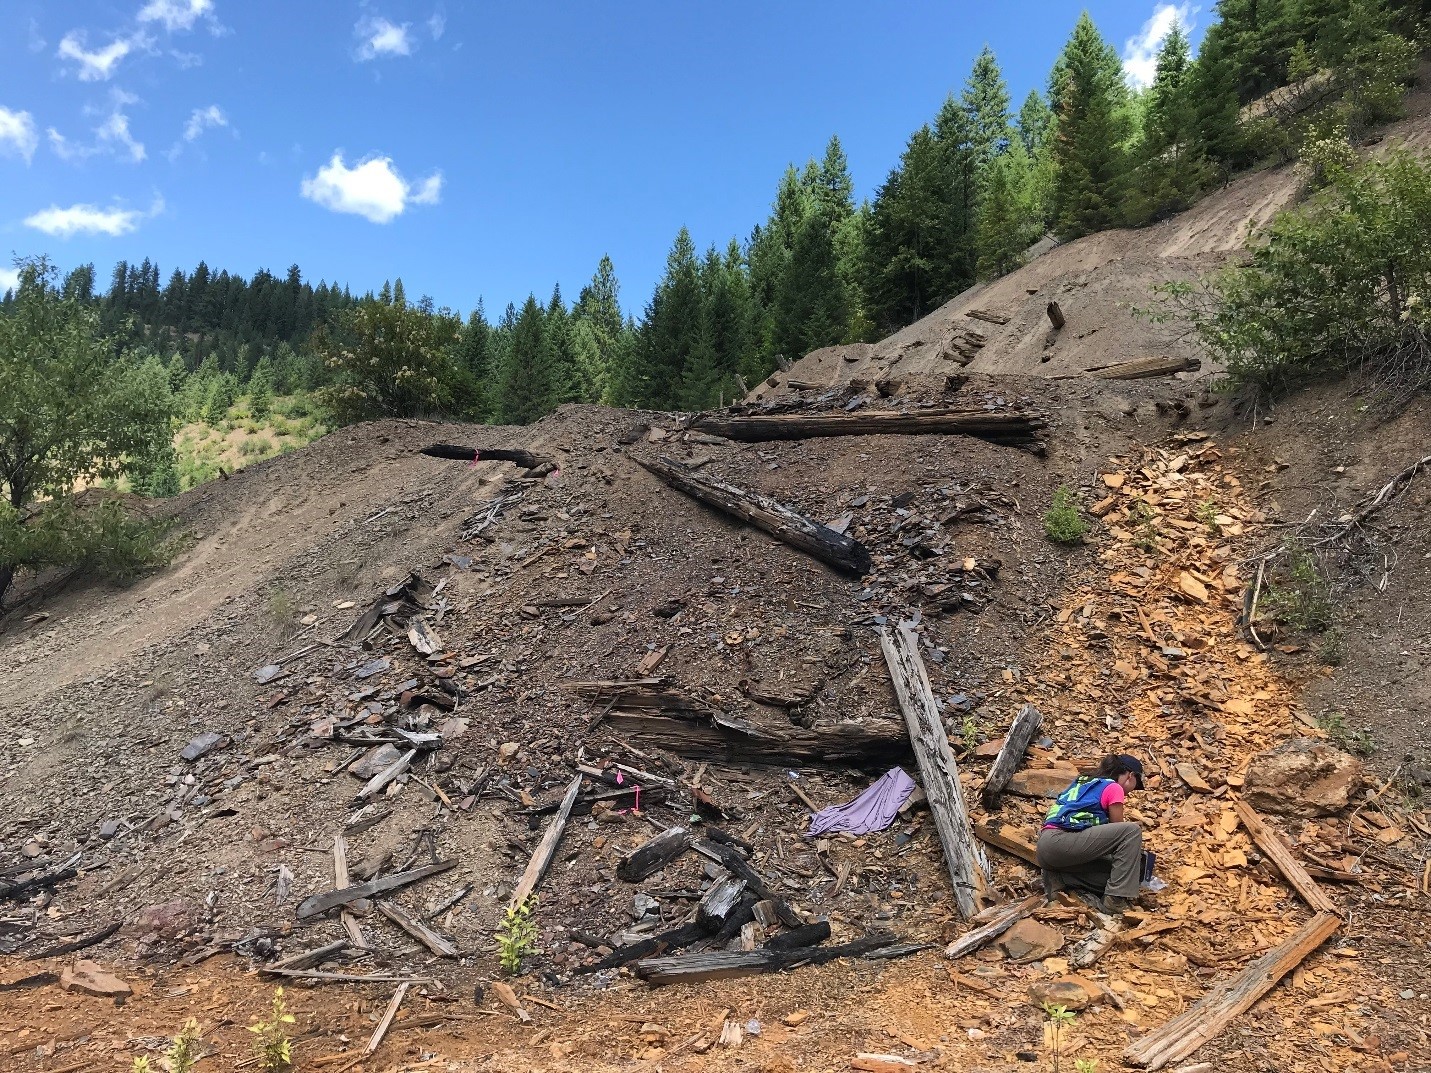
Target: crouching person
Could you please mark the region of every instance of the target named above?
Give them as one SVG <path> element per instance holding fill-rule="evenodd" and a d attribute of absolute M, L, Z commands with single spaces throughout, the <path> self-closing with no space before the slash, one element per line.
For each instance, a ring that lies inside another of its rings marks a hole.
<path fill-rule="evenodd" d="M 1078 777 L 1050 807 L 1037 844 L 1037 862 L 1043 870 L 1045 892 L 1051 896 L 1063 890 L 1095 896 L 1111 915 L 1119 915 L 1133 906 L 1139 895 L 1144 869 L 1142 831 L 1137 823 L 1123 820 L 1126 793 L 1143 788 L 1143 766 L 1137 758 L 1123 754 L 1106 756 L 1094 775 Z"/>

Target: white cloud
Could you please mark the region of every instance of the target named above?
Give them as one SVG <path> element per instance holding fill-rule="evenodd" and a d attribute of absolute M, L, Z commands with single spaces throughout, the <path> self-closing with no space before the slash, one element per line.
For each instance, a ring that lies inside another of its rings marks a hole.
<path fill-rule="evenodd" d="M 406 56 L 411 54 L 413 46 L 409 33 L 409 22 L 398 25 L 381 16 L 364 18 L 355 25 L 355 33 L 360 39 L 357 54 L 358 59 L 366 61 L 385 56 Z"/>
<path fill-rule="evenodd" d="M 200 18 L 213 19 L 213 0 L 149 0 L 138 13 L 138 19 L 141 23 L 148 22 L 160 22 L 169 33 L 189 31 Z"/>
<path fill-rule="evenodd" d="M 31 161 L 38 143 L 38 136 L 32 116 L 27 111 L 16 111 L 0 106 L 0 155 L 17 155 L 23 158 L 28 165 Z"/>
<path fill-rule="evenodd" d="M 57 54 L 59 58 L 73 60 L 77 65 L 77 73 L 80 81 L 98 81 L 110 79 L 120 61 L 132 51 L 135 46 L 143 43 L 139 37 L 127 38 L 118 38 L 102 49 L 91 51 L 84 49 L 84 33 L 72 31 L 61 40 Z"/>
<path fill-rule="evenodd" d="M 141 220 L 162 210 L 162 198 L 148 214 L 140 210 L 115 208 L 103 209 L 91 204 L 76 204 L 66 208 L 53 205 L 32 215 L 24 220 L 25 225 L 55 238 L 68 239 L 77 234 L 119 236 L 133 232 Z"/>
<path fill-rule="evenodd" d="M 19 270 L 12 268 L 0 268 L 0 296 L 3 296 L 6 292 L 16 290 L 19 282 Z"/>
<path fill-rule="evenodd" d="M 54 153 L 65 162 L 81 161 L 101 153 L 108 153 L 138 164 L 147 158 L 145 146 L 132 135 L 125 106 L 139 102 L 137 97 L 118 88 L 110 92 L 110 106 L 107 112 L 87 107 L 86 114 L 103 116 L 102 122 L 94 128 L 95 142 L 88 144 L 70 139 L 52 127 L 47 129 L 47 138 Z"/>
<path fill-rule="evenodd" d="M 431 15 L 427 21 L 427 26 L 433 40 L 438 40 L 443 36 L 446 26 L 446 17 L 444 12 L 440 8 Z"/>
<path fill-rule="evenodd" d="M 435 204 L 439 199 L 443 180 L 440 171 L 414 185 L 401 178 L 389 156 L 375 156 L 364 159 L 352 168 L 346 166 L 340 151 L 313 177 L 304 179 L 301 186 L 302 196 L 332 211 L 357 214 L 375 223 L 385 223 L 402 214 L 409 204 Z"/>
<path fill-rule="evenodd" d="M 1133 88 L 1142 89 L 1152 84 L 1155 76 L 1158 51 L 1167 35 L 1175 25 L 1180 25 L 1186 32 L 1192 28 L 1194 17 L 1201 8 L 1189 2 L 1178 4 L 1161 2 L 1156 5 L 1152 15 L 1143 25 L 1139 33 L 1126 41 L 1123 54 L 1124 77 Z"/>
<path fill-rule="evenodd" d="M 183 139 L 189 142 L 195 141 L 205 129 L 227 127 L 229 123 L 228 119 L 221 109 L 216 105 L 211 105 L 206 108 L 200 109 L 194 109 L 185 127 Z"/>

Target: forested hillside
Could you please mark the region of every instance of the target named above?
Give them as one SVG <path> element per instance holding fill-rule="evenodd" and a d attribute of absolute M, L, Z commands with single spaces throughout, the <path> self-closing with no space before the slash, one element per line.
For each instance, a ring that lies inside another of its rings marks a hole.
<path fill-rule="evenodd" d="M 747 234 L 705 247 L 683 228 L 672 243 L 663 277 L 639 310 L 623 305 L 615 266 L 605 257 L 572 303 L 558 289 L 492 315 L 478 298 L 466 315 L 407 297 L 400 279 L 358 296 L 339 284 L 306 280 L 296 264 L 282 278 L 262 270 L 247 278 L 200 264 L 191 271 L 121 263 L 101 289 L 93 265 L 74 269 L 61 283 L 64 298 L 96 309 L 112 349 L 163 368 L 190 441 L 227 437 L 236 426 L 262 436 L 277 404 L 283 431 L 248 446 L 228 440 L 225 449 L 259 458 L 335 423 L 382 415 L 437 414 L 524 424 L 571 400 L 693 411 L 737 399 L 779 365 L 830 344 L 876 340 L 923 316 L 973 283 L 1010 272 L 1046 232 L 1064 241 L 1106 228 L 1142 226 L 1182 209 L 1239 170 L 1295 157 L 1304 139 L 1358 140 L 1371 124 L 1394 116 L 1413 68 L 1426 4 L 1420 0 L 1221 0 L 1195 58 L 1181 26 L 1165 37 L 1150 86 L 1131 89 L 1116 51 L 1085 13 L 1078 18 L 1046 81 L 1015 106 L 993 51 L 983 49 L 965 80 L 908 139 L 905 150 L 871 199 L 857 202 L 844 149 L 833 136 L 821 156 L 780 175 L 769 216 Z M 187 457 L 184 485 L 209 476 L 220 466 L 217 455 L 201 463 Z M 151 492 L 174 490 L 166 467 L 159 477 L 133 474 Z M 1259 100 L 1280 87 L 1295 108 L 1270 109 Z"/>

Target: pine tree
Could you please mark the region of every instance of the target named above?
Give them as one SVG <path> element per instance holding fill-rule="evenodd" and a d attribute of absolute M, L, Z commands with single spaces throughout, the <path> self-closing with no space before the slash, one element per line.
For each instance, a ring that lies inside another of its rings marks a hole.
<path fill-rule="evenodd" d="M 1197 129 L 1195 104 L 1191 96 L 1192 89 L 1190 47 L 1181 25 L 1175 22 L 1160 48 L 1154 81 L 1148 91 L 1142 134 L 1138 150 L 1140 164 L 1130 217 L 1137 223 L 1158 219 L 1188 206 L 1207 180 L 1210 169 L 1196 154 Z"/>
<path fill-rule="evenodd" d="M 1005 153 L 994 159 L 989 167 L 978 225 L 978 271 L 981 278 L 990 279 L 1005 274 L 1022 263 L 1024 252 L 1038 237 L 1041 231 L 1041 220 L 1033 204 L 1033 172 L 1031 163 L 1021 140 L 1016 138 Z"/>
<path fill-rule="evenodd" d="M 926 126 L 912 134 L 899 163 L 876 193 L 871 211 L 866 243 L 866 290 L 871 318 L 882 329 L 893 329 L 917 320 L 938 303 L 947 267 L 940 262 L 949 253 L 943 235 L 947 228 L 945 196 L 947 189 L 943 155 L 931 129 Z"/>
<path fill-rule="evenodd" d="M 1065 240 L 1121 223 L 1126 182 L 1125 143 L 1130 133 L 1127 90 L 1117 52 L 1104 41 L 1086 12 L 1082 14 L 1055 68 L 1052 91 L 1057 119 L 1055 142 L 1056 176 L 1054 186 L 1055 228 Z"/>
<path fill-rule="evenodd" d="M 554 289 L 546 311 L 541 377 L 543 382 L 542 414 L 549 413 L 561 404 L 583 400 L 582 386 L 576 364 L 571 328 L 571 318 L 564 302 L 558 285 Z"/>
<path fill-rule="evenodd" d="M 574 321 L 573 345 L 582 398 L 590 402 L 609 402 L 628 343 L 625 323 L 619 303 L 619 285 L 610 256 L 604 254 L 590 282 L 581 291 L 573 311 Z"/>
<path fill-rule="evenodd" d="M 648 305 L 633 358 L 628 364 L 622 387 L 622 401 L 628 405 L 676 410 L 680 404 L 680 387 L 683 377 L 693 374 L 692 354 L 697 350 L 701 335 L 702 293 L 694 245 L 687 229 L 682 226 L 668 256 L 665 273 Z"/>
<path fill-rule="evenodd" d="M 1029 157 L 1034 158 L 1044 146 L 1050 142 L 1053 131 L 1054 114 L 1038 90 L 1034 89 L 1029 92 L 1020 109 L 1017 124 L 1018 135 Z"/>
<path fill-rule="evenodd" d="M 838 269 L 834 227 L 824 210 L 809 213 L 797 232 L 788 267 L 778 284 L 774 302 L 777 349 L 794 361 L 815 349 L 843 342 L 849 327 L 849 305 Z"/>
<path fill-rule="evenodd" d="M 969 122 L 969 143 L 976 172 L 981 178 L 996 156 L 1004 152 L 1013 134 L 1010 124 L 1010 101 L 1009 94 L 994 53 L 986 45 L 977 56 L 962 93 L 962 105 Z"/>
<path fill-rule="evenodd" d="M 504 365 L 499 391 L 498 409 L 502 423 L 527 424 L 542 416 L 547 392 L 542 375 L 545 346 L 545 313 L 533 295 L 529 295 L 511 327 L 510 346 Z"/>
<path fill-rule="evenodd" d="M 266 417 L 271 410 L 274 390 L 272 366 L 267 355 L 263 355 L 255 364 L 248 383 L 249 408 L 252 415 L 259 418 Z"/>
<path fill-rule="evenodd" d="M 494 386 L 492 382 L 496 368 L 494 361 L 493 330 L 486 318 L 483 302 L 481 298 L 465 324 L 457 348 L 456 359 L 464 369 L 470 385 L 470 395 L 463 408 L 477 420 L 487 420 L 494 416 Z"/>

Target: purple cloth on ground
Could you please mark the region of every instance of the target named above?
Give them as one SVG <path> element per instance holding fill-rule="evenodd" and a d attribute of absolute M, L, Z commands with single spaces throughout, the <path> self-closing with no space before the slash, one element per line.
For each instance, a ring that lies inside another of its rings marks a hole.
<path fill-rule="evenodd" d="M 832 832 L 843 832 L 857 835 L 885 829 L 891 825 L 901 807 L 915 788 L 915 781 L 899 767 L 890 770 L 856 798 L 846 803 L 827 807 L 814 814 L 806 838 Z"/>

